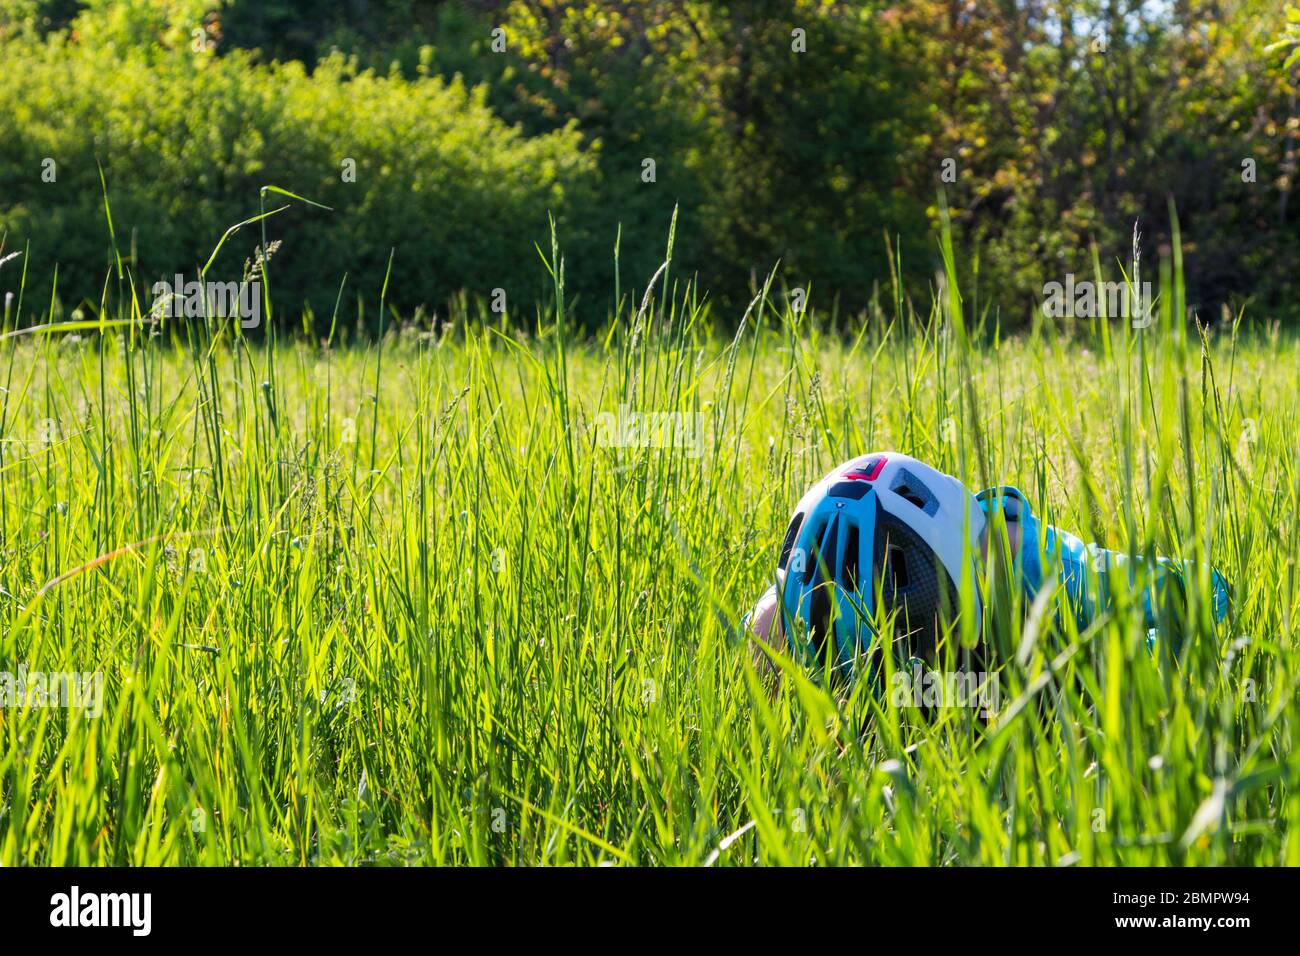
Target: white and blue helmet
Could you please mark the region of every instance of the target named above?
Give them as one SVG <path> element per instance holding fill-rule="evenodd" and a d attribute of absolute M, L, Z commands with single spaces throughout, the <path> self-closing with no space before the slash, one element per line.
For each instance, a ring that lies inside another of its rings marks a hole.
<path fill-rule="evenodd" d="M 832 653 L 827 641 L 834 640 L 832 662 L 837 669 L 850 669 L 872 646 L 873 622 L 894 613 L 894 634 L 907 642 L 907 656 L 933 660 L 944 622 L 956 616 L 963 563 L 971 566 L 987 518 L 963 483 L 909 456 L 893 452 L 879 452 L 853 458 L 814 485 L 798 503 L 782 544 L 778 567 L 783 574 L 782 615 L 785 632 L 795 655 L 824 663 Z M 976 620 L 980 611 L 978 589 L 974 589 Z"/>

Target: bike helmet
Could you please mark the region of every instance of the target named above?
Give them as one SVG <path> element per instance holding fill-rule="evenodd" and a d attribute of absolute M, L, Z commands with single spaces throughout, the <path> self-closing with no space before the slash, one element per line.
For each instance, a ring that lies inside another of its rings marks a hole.
<path fill-rule="evenodd" d="M 784 573 L 782 600 L 785 631 L 793 653 L 822 663 L 830 655 L 835 669 L 848 671 L 871 645 L 872 622 L 884 619 L 878 612 L 895 613 L 894 634 L 908 643 L 907 656 L 933 660 L 944 622 L 956 615 L 963 562 L 971 563 L 987 518 L 960 481 L 908 456 L 890 451 L 852 458 L 814 485 L 797 505 L 782 544 L 778 566 Z M 975 614 L 980 613 L 979 596 L 975 593 Z M 833 652 L 826 646 L 833 638 Z"/>

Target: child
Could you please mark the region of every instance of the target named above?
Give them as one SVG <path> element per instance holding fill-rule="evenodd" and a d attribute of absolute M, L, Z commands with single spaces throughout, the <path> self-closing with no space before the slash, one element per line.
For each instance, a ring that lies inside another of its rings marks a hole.
<path fill-rule="evenodd" d="M 968 588 L 973 603 L 962 610 L 959 585 L 964 575 L 978 585 L 976 559 L 987 563 L 991 535 L 1012 559 L 1012 572 L 1028 608 L 1047 581 L 1060 585 L 1080 631 L 1111 604 L 1117 570 L 1124 569 L 1132 587 L 1148 579 L 1140 594 L 1151 648 L 1162 619 L 1169 629 L 1176 657 L 1185 631 L 1187 564 L 1160 557 L 1154 565 L 1091 545 L 1060 529 L 1039 523 L 1023 494 L 1009 485 L 973 495 L 958 480 L 908 456 L 890 452 L 858 457 L 832 471 L 801 498 L 784 539 L 773 584 L 744 622 L 759 641 L 786 643 L 794 655 L 821 662 L 829 656 L 838 669 L 849 670 L 871 644 L 871 618 L 894 615 L 894 630 L 907 644 L 907 656 L 934 662 L 946 621 L 965 609 L 981 620 L 979 586 Z M 1213 570 L 1213 620 L 1222 621 L 1229 608 L 1227 583 Z"/>

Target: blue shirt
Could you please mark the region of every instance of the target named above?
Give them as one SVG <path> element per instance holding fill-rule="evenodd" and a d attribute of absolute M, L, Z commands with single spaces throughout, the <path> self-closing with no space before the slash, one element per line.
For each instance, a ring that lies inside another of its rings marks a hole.
<path fill-rule="evenodd" d="M 1153 647 L 1163 609 L 1182 615 L 1186 606 L 1185 581 L 1191 570 L 1190 563 L 1157 557 L 1154 572 L 1145 558 L 1133 559 L 1125 552 L 1104 549 L 1095 544 L 1085 544 L 1078 536 L 1038 521 L 1023 493 L 1010 485 L 981 491 L 975 498 L 986 515 L 1000 503 L 1008 525 L 1018 522 L 1022 529 L 1020 546 L 1016 561 L 1026 600 L 1031 603 L 1042 587 L 1045 570 L 1054 575 L 1064 592 L 1079 629 L 1084 629 L 1109 606 L 1113 572 L 1126 567 L 1130 586 L 1135 586 L 1139 578 L 1153 578 L 1142 590 L 1142 599 L 1149 646 Z M 1217 570 L 1212 570 L 1214 597 L 1213 617 L 1216 622 L 1225 619 L 1229 608 L 1229 589 L 1226 581 Z"/>

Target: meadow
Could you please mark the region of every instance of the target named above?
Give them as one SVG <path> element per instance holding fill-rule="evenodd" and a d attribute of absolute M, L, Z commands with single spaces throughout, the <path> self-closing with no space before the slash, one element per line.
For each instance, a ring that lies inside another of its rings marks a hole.
<path fill-rule="evenodd" d="M 103 672 L 102 713 L 38 706 L 0 708 L 0 864 L 20 864 L 1033 865 L 1300 863 L 1300 761 L 1291 755 L 1297 717 L 1297 390 L 1300 344 L 1256 316 L 1229 316 L 1208 332 L 1184 321 L 1179 262 L 1164 266 L 1157 321 L 1145 330 L 1116 319 L 1045 321 L 1010 335 L 967 294 L 950 245 L 947 272 L 925 304 L 888 289 L 863 321 L 837 321 L 770 281 L 743 317 L 714 315 L 705 294 L 667 266 L 646 287 L 618 291 L 612 320 L 595 335 L 570 327 L 556 252 L 551 302 L 531 316 L 502 317 L 469 305 L 437 324 L 391 317 L 379 338 L 311 337 L 268 314 L 266 334 L 250 339 L 229 319 L 154 319 L 127 305 L 110 317 L 6 323 L 0 343 L 0 670 Z M 906 451 L 979 487 L 1015 483 L 1048 520 L 1112 547 L 1213 562 L 1234 585 L 1234 611 L 1218 630 L 1197 617 L 1180 661 L 1147 652 L 1139 614 L 1130 603 L 1081 632 L 1017 605 L 989 609 L 985 627 L 1000 656 L 1001 705 L 988 720 L 956 707 L 926 714 L 857 688 L 847 691 L 785 659 L 775 688 L 756 671 L 737 622 L 769 581 L 792 504 L 830 466 L 878 448 Z M 698 424 L 698 444 L 612 439 L 607 417 L 624 411 Z"/>

